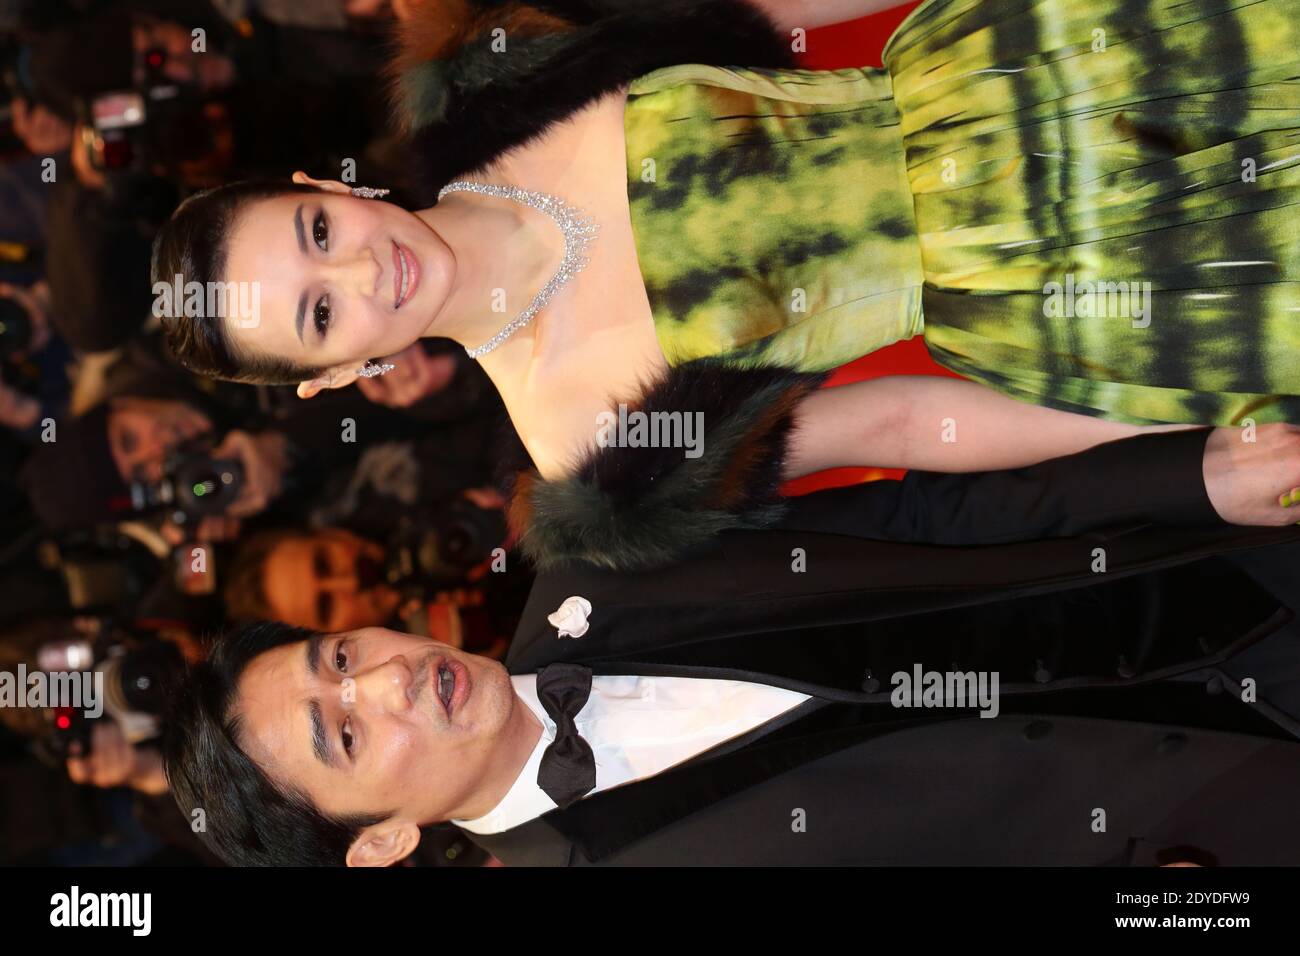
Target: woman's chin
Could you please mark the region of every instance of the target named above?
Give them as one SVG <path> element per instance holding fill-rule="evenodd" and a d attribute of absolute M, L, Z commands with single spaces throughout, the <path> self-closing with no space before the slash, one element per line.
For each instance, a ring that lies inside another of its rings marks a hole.
<path fill-rule="evenodd" d="M 440 330 L 444 323 L 439 321 L 451 287 L 451 270 L 455 264 L 441 261 L 443 257 L 433 253 L 421 258 L 419 285 L 410 301 L 404 303 L 398 312 L 409 312 L 408 321 L 414 337 L 445 336 L 447 332 Z"/>

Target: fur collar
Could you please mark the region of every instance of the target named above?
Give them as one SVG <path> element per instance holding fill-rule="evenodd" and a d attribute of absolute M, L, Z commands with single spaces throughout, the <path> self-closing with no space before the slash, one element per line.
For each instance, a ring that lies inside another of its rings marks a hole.
<path fill-rule="evenodd" d="M 646 391 L 641 401 L 628 409 L 627 444 L 611 444 L 588 453 L 565 479 L 545 481 L 531 468 L 518 473 L 509 516 L 525 554 L 543 571 L 578 560 L 615 570 L 637 570 L 669 564 L 724 530 L 761 528 L 776 522 L 785 510 L 778 492 L 794 408 L 825 380 L 825 375 L 800 373 L 779 367 L 741 368 L 710 357 L 677 366 Z M 684 447 L 633 447 L 635 422 L 655 422 L 654 413 L 676 414 L 676 425 L 701 429 L 679 434 L 702 439 L 699 456 L 688 458 Z M 620 441 L 617 421 L 610 423 L 609 439 Z"/>
<path fill-rule="evenodd" d="M 443 184 L 479 168 L 605 94 L 657 68 L 682 63 L 785 69 L 795 65 L 789 43 L 765 15 L 742 0 L 429 0 L 416 6 L 416 16 L 398 31 L 398 52 L 389 66 L 390 95 L 401 130 L 407 134 L 419 166 L 414 171 L 419 202 L 431 202 Z M 493 49 L 504 37 L 504 52 Z"/>

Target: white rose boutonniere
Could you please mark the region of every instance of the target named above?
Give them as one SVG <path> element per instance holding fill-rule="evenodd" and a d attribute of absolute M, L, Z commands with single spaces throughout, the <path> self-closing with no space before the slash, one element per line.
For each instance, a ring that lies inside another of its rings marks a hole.
<path fill-rule="evenodd" d="M 588 618 L 592 611 L 592 603 L 580 596 L 571 596 L 565 600 L 557 610 L 548 616 L 547 621 L 558 629 L 560 638 L 570 637 L 575 638 L 583 636 L 589 628 Z"/>

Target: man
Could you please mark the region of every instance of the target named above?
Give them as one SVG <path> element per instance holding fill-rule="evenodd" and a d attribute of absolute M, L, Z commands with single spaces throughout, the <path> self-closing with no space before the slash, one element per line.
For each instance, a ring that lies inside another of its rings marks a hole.
<path fill-rule="evenodd" d="M 222 591 L 229 619 L 241 622 L 271 619 L 314 630 L 332 631 L 384 625 L 392 621 L 401 603 L 401 594 L 384 582 L 385 558 L 383 546 L 339 527 L 318 530 L 278 529 L 261 532 L 240 543 Z"/>
<path fill-rule="evenodd" d="M 226 516 L 204 520 L 198 535 L 209 540 L 230 540 L 240 531 L 240 521 L 271 510 L 286 521 L 303 518 L 319 496 L 328 503 L 328 523 L 356 522 L 374 529 L 373 513 L 362 508 L 382 491 L 405 497 L 404 504 L 440 498 L 459 488 L 485 483 L 491 460 L 489 423 L 495 422 L 501 406 L 474 362 L 454 359 L 451 373 L 425 383 L 430 385 L 399 413 L 350 389 L 327 397 L 325 402 L 300 402 L 290 389 L 256 389 L 195 379 L 175 366 L 157 333 L 137 337 L 105 368 L 91 407 L 74 419 L 58 418 L 54 442 L 44 437 L 25 470 L 24 483 L 39 517 L 48 528 L 59 530 L 122 518 L 130 482 L 137 477 L 156 481 L 170 452 L 187 441 L 210 440 L 214 456 L 239 458 L 245 469 L 244 491 Z M 388 458 L 367 471 L 357 462 L 393 445 L 406 449 L 406 468 L 393 468 Z M 362 481 L 373 472 L 384 474 L 395 487 L 370 488 L 380 480 Z M 410 474 L 407 485 L 397 484 L 397 477 Z"/>
<path fill-rule="evenodd" d="M 23 484 L 43 525 L 52 530 L 64 530 L 131 517 L 130 484 L 137 479 L 156 483 L 162 476 L 168 455 L 187 443 L 211 437 L 213 458 L 237 458 L 244 466 L 245 481 L 239 496 L 225 515 L 207 517 L 197 531 L 200 539 L 223 540 L 237 533 L 239 519 L 262 512 L 280 495 L 290 463 L 290 442 L 282 432 L 268 429 L 255 433 L 235 429 L 216 439 L 213 419 L 200 408 L 178 399 L 123 395 L 106 400 L 80 416 L 57 425 L 54 439 L 38 446 L 23 470 Z"/>
<path fill-rule="evenodd" d="M 204 807 L 211 847 L 240 864 L 391 865 L 412 851 L 424 826 L 451 820 L 506 864 L 1070 863 L 1169 862 L 1160 853 L 1230 862 L 1275 862 L 1295 853 L 1284 794 L 1300 782 L 1300 746 L 1280 727 L 1225 693 L 1211 710 L 1193 678 L 1275 630 L 1290 612 L 1213 554 L 1296 538 L 1294 529 L 1246 532 L 1228 528 L 1221 518 L 1253 511 L 1262 495 L 1258 469 L 1222 485 L 1219 453 L 1236 454 L 1232 430 L 1150 434 L 1024 469 L 970 476 L 909 475 L 902 483 L 845 489 L 798 500 L 778 530 L 729 533 L 678 566 L 632 576 L 577 567 L 540 576 L 504 667 L 422 638 L 371 629 L 328 636 L 261 624 L 220 645 L 180 696 L 165 760 L 182 812 Z M 930 709 L 893 706 L 895 675 L 920 667 L 1001 676 L 995 720 L 949 705 Z M 872 540 L 868 534 L 951 545 L 996 539 L 997 548 L 955 548 Z"/>
<path fill-rule="evenodd" d="M 400 626 L 403 630 L 490 657 L 503 657 L 527 594 L 528 576 L 521 573 L 492 574 L 493 558 L 465 570 L 458 580 L 431 581 L 417 571 L 403 581 L 389 580 L 390 558 L 385 545 L 342 528 L 276 529 L 256 533 L 239 544 L 222 589 L 228 620 L 238 623 L 273 620 L 314 631 L 345 631 L 367 627 Z M 463 496 L 485 515 L 500 509 L 500 497 L 489 489 L 469 489 Z M 497 565 L 506 565 L 508 540 L 503 536 L 483 542 L 480 549 L 498 551 Z"/>

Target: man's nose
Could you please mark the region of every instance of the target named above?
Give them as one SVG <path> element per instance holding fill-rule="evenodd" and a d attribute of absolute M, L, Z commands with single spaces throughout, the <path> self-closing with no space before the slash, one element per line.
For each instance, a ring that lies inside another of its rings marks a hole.
<path fill-rule="evenodd" d="M 168 456 L 169 446 L 161 441 L 154 441 L 138 451 L 135 460 L 135 467 L 145 475 L 148 480 L 155 481 L 161 480 L 164 469 L 164 464 Z"/>
<path fill-rule="evenodd" d="M 359 708 L 377 709 L 387 713 L 402 713 L 412 705 L 409 696 L 411 677 L 411 670 L 405 659 L 399 656 L 359 674 L 356 678 L 356 703 Z"/>
<path fill-rule="evenodd" d="M 317 580 L 321 588 L 337 593 L 352 594 L 356 593 L 360 590 L 358 581 L 354 571 L 342 571 L 340 572 L 333 572 Z"/>

